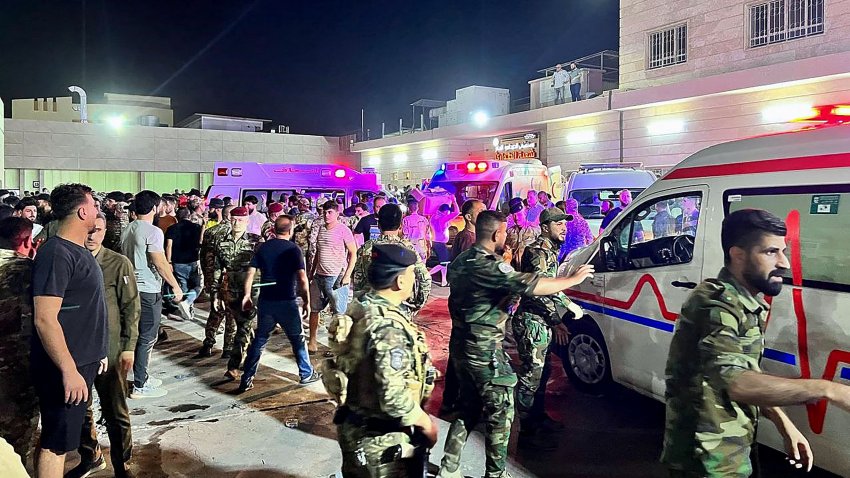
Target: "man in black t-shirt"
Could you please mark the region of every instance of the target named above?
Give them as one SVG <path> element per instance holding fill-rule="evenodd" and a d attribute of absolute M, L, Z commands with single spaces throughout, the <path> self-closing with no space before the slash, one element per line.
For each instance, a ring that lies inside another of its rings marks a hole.
<path fill-rule="evenodd" d="M 88 233 L 94 229 L 98 212 L 89 187 L 79 184 L 66 184 L 56 187 L 50 195 L 54 216 L 58 223 L 58 233 L 40 247 L 33 266 L 34 323 L 37 334 L 33 334 L 31 346 L 31 368 L 34 386 L 39 397 L 42 426 L 41 441 L 37 463 L 37 475 L 41 478 L 59 478 L 63 476 L 66 453 L 77 449 L 80 443 L 80 435 L 93 382 L 97 374 L 107 370 L 107 314 L 101 270 L 96 260 L 84 246 Z"/>
<path fill-rule="evenodd" d="M 377 237 L 380 233 L 377 216 L 380 209 L 386 203 L 386 199 L 383 197 L 379 197 L 374 200 L 374 213 L 363 217 L 356 225 L 353 232 L 356 238 L 360 238 L 358 235 L 362 236 L 362 240 L 357 243 L 362 244 L 371 239 L 373 235 Z"/>
<path fill-rule="evenodd" d="M 244 285 L 243 309 L 252 307 L 252 286 L 255 274 L 259 269 L 262 279 L 258 303 L 258 319 L 255 337 L 250 346 L 244 364 L 239 391 L 243 392 L 253 388 L 253 378 L 256 373 L 261 354 L 275 326 L 279 324 L 285 332 L 292 346 L 299 370 L 300 384 L 304 385 L 317 381 L 320 377 L 310 363 L 305 341 L 301 317 L 310 317 L 310 304 L 309 289 L 303 255 L 299 247 L 289 240 L 292 233 L 294 219 L 290 216 L 285 215 L 277 218 L 274 226 L 275 238 L 260 245 L 251 262 Z M 302 300 L 300 315 L 296 297 Z"/>
<path fill-rule="evenodd" d="M 188 208 L 179 208 L 176 214 L 177 223 L 168 228 L 165 235 L 165 252 L 168 262 L 172 264 L 174 274 L 186 298 L 176 305 L 184 308 L 184 315 L 193 317 L 193 303 L 201 292 L 201 285 L 199 265 L 199 252 L 203 227 L 189 220 L 191 213 Z"/>

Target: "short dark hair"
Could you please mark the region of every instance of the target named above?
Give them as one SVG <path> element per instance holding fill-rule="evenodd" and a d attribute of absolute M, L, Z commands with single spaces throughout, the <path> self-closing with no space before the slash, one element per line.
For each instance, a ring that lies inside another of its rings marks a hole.
<path fill-rule="evenodd" d="M 462 216 L 466 216 L 467 214 L 471 214 L 475 204 L 481 202 L 480 200 L 476 199 L 467 199 L 463 204 L 461 208 L 461 212 Z"/>
<path fill-rule="evenodd" d="M 354 205 L 355 208 L 359 208 L 365 211 L 369 211 L 369 210 L 368 206 L 365 203 L 359 202 Z"/>
<path fill-rule="evenodd" d="M 3 199 L 3 203 L 10 206 L 14 208 L 20 200 L 17 196 L 11 195 L 9 196 L 8 196 Z"/>
<path fill-rule="evenodd" d="M 25 208 L 30 206 L 37 207 L 37 202 L 35 197 L 31 196 L 28 196 L 21 199 L 15 206 L 15 210 L 21 211 Z"/>
<path fill-rule="evenodd" d="M 339 204 L 332 200 L 327 200 L 322 204 L 321 208 L 323 211 L 334 210 L 338 211 L 339 209 Z"/>
<path fill-rule="evenodd" d="M 45 193 L 42 193 L 34 197 L 38 200 L 47 201 L 49 202 L 50 200 L 50 195 Z"/>
<path fill-rule="evenodd" d="M 153 191 L 149 190 L 143 190 L 135 195 L 134 200 L 134 209 L 137 215 L 146 215 L 153 211 L 161 202 L 161 197 Z"/>
<path fill-rule="evenodd" d="M 438 210 L 442 212 L 448 212 L 451 210 L 451 206 L 447 204 L 443 204 L 439 206 Z"/>
<path fill-rule="evenodd" d="M 274 230 L 275 234 L 281 235 L 291 233 L 294 220 L 292 216 L 284 214 L 280 216 L 275 220 L 274 225 Z"/>
<path fill-rule="evenodd" d="M 785 222 L 775 215 L 767 211 L 759 209 L 741 209 L 730 214 L 723 220 L 721 232 L 721 242 L 724 254 L 724 260 L 727 265 L 731 262 L 730 248 L 737 247 L 748 251 L 767 235 L 786 236 L 787 230 Z"/>
<path fill-rule="evenodd" d="M 185 207 L 180 207 L 176 212 L 176 219 L 179 220 L 186 220 L 190 217 L 191 213 L 189 209 Z"/>
<path fill-rule="evenodd" d="M 12 216 L 14 212 L 14 208 L 6 204 L 0 204 L 0 220 L 7 218 Z"/>
<path fill-rule="evenodd" d="M 31 240 L 33 227 L 33 223 L 25 218 L 17 217 L 9 217 L 4 219 L 0 220 L 0 249 L 5 249 L 14 250 L 27 240 Z"/>
<path fill-rule="evenodd" d="M 51 193 L 51 198 L 52 214 L 55 219 L 61 221 L 76 212 L 80 207 L 92 193 L 92 189 L 85 185 L 76 183 L 58 185 Z"/>
<path fill-rule="evenodd" d="M 243 200 L 243 204 L 249 202 L 255 204 L 255 205 L 259 203 L 258 199 L 256 196 L 252 195 L 247 195 Z"/>
<path fill-rule="evenodd" d="M 476 226 L 476 237 L 490 237 L 498 229 L 501 224 L 506 222 L 506 216 L 502 213 L 498 211 L 485 210 L 480 213 L 477 218 L 475 228 Z"/>
<path fill-rule="evenodd" d="M 396 231 L 401 227 L 402 219 L 402 212 L 399 206 L 395 204 L 386 204 L 377 212 L 378 224 L 380 231 Z"/>

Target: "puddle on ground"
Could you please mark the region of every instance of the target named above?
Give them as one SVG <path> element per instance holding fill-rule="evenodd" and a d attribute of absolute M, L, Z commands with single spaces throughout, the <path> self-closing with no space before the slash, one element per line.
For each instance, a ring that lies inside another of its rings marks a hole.
<path fill-rule="evenodd" d="M 181 404 L 183 405 L 174 406 L 167 409 L 169 411 L 173 413 L 178 413 L 199 410 L 205 410 L 209 408 L 209 405 L 185 404 Z"/>
<path fill-rule="evenodd" d="M 197 415 L 191 415 L 187 417 L 179 417 L 167 420 L 163 420 L 155 421 L 148 422 L 148 425 L 156 426 L 160 426 L 169 424 L 180 421 L 195 419 Z"/>

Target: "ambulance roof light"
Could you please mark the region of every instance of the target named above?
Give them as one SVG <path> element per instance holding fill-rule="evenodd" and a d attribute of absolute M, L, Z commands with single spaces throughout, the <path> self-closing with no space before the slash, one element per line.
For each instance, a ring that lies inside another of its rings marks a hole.
<path fill-rule="evenodd" d="M 345 178 L 346 176 L 346 171 L 343 169 L 336 169 L 334 174 L 336 178 Z"/>
<path fill-rule="evenodd" d="M 841 124 L 846 122 L 850 122 L 850 105 L 825 105 L 811 108 L 806 114 L 801 115 L 790 120 L 792 122 L 812 122 L 826 124 Z"/>

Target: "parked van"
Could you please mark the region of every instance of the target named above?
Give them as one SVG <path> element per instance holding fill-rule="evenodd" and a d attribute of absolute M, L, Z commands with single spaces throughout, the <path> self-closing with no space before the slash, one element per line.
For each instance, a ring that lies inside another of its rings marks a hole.
<path fill-rule="evenodd" d="M 832 125 L 732 142 L 710 147 L 687 158 L 648 188 L 590 245 L 572 255 L 562 267 L 571 270 L 584 263 L 594 264 L 597 272 L 592 279 L 566 293 L 587 312 L 581 320 L 567 322 L 572 332 L 568 346 L 559 349 L 569 378 L 581 389 L 601 389 L 613 381 L 662 401 L 665 393 L 665 367 L 674 326 L 682 305 L 695 286 L 705 278 L 716 277 L 724 263 L 720 240 L 722 220 L 730 213 L 743 208 L 763 208 L 786 220 L 792 272 L 781 294 L 774 298 L 765 334 L 766 346 L 761 364 L 766 373 L 793 378 L 820 378 L 850 384 L 850 254 L 847 244 L 850 236 L 850 125 Z M 824 402 L 786 408 L 790 417 L 811 442 L 817 465 L 842 476 L 850 476 L 850 414 Z M 759 427 L 759 441 L 781 451 L 784 445 L 773 424 Z M 665 221 L 657 225 L 659 210 L 666 210 Z M 850 120 L 850 107 L 843 110 Z"/>
<path fill-rule="evenodd" d="M 421 195 L 426 202 L 422 214 L 431 214 L 442 204 L 450 204 L 453 194 L 460 206 L 468 199 L 478 199 L 484 202 L 489 210 L 505 210 L 509 200 L 515 197 L 525 198 L 528 190 L 545 191 L 553 197 L 560 197 L 560 194 L 553 195 L 553 191 L 559 193 L 562 186 L 560 167 L 547 168 L 541 161 L 534 159 L 506 161 L 467 161 L 443 163 L 433 176 L 427 188 Z"/>
<path fill-rule="evenodd" d="M 602 211 L 602 201 L 610 201 L 612 208 L 620 207 L 618 192 L 624 189 L 630 190 L 634 199 L 657 179 L 654 173 L 642 168 L 642 163 L 634 162 L 625 163 L 593 163 L 581 164 L 579 170 L 571 174 L 568 180 L 564 198 L 572 198 L 577 200 L 579 205 L 579 212 L 588 222 L 594 235 L 598 235 L 601 222 L 605 215 Z"/>
<path fill-rule="evenodd" d="M 259 209 L 265 211 L 267 204 L 272 201 L 278 201 L 283 194 L 290 195 L 296 193 L 309 197 L 314 204 L 317 198 L 344 198 L 344 206 L 351 206 L 353 195 L 366 192 L 377 193 L 381 191 L 380 175 L 372 170 L 357 171 L 345 166 L 322 164 L 281 164 L 261 163 L 221 162 L 215 164 L 213 183 L 208 189 L 205 195 L 207 201 L 214 197 L 232 197 L 234 204 L 240 204 L 247 195 L 254 195 L 260 200 Z"/>

